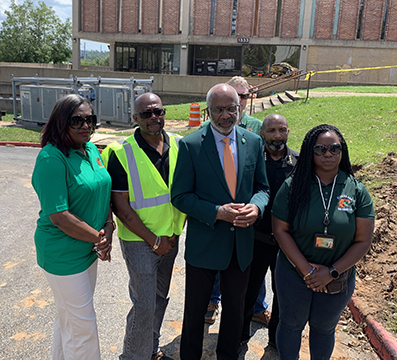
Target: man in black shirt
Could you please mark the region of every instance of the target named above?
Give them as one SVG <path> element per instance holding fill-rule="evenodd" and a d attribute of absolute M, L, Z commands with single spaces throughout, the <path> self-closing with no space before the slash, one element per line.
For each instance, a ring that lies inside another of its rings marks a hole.
<path fill-rule="evenodd" d="M 270 316 L 269 329 L 269 345 L 276 347 L 275 335 L 278 322 L 278 305 L 274 275 L 277 254 L 279 249 L 278 245 L 272 233 L 271 214 L 272 205 L 276 194 L 282 183 L 291 172 L 297 161 L 299 153 L 288 148 L 287 143 L 289 131 L 286 119 L 281 114 L 270 114 L 264 118 L 261 132 L 261 136 L 265 141 L 263 148 L 267 175 L 270 188 L 270 198 L 268 206 L 266 206 L 262 219 L 254 225 L 255 231 L 254 253 L 248 287 L 245 300 L 244 321 L 243 332 L 241 340 L 243 344 L 248 342 L 250 337 L 250 323 L 252 319 L 264 317 L 266 321 Z M 254 306 L 264 281 L 266 273 L 269 267 L 271 268 L 273 297 L 272 310 L 271 314 L 266 310 L 256 314 L 254 312 Z"/>
<path fill-rule="evenodd" d="M 170 202 L 170 190 L 178 152 L 178 137 L 167 133 L 163 130 L 165 110 L 159 97 L 151 93 L 146 93 L 136 98 L 134 119 L 139 126 L 134 135 L 127 138 L 121 143 L 112 143 L 102 152 L 103 159 L 112 178 L 112 208 L 118 220 L 118 233 L 121 249 L 130 276 L 129 287 L 130 298 L 133 305 L 127 317 L 127 323 L 121 360 L 165 360 L 170 359 L 159 348 L 160 329 L 168 302 L 168 294 L 174 261 L 178 251 L 178 238 L 182 231 L 185 218 Z"/>

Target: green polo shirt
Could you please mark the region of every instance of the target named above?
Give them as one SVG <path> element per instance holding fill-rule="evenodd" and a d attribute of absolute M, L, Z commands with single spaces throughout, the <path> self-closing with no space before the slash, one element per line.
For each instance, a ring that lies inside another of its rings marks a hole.
<path fill-rule="evenodd" d="M 314 248 L 314 243 L 315 233 L 324 233 L 324 209 L 317 180 L 313 175 L 311 180 L 310 195 L 310 202 L 298 222 L 298 215 L 289 231 L 301 252 L 310 263 L 315 263 L 330 266 L 342 256 L 354 242 L 354 237 L 356 228 L 355 217 L 374 219 L 374 211 L 371 197 L 363 184 L 350 175 L 340 170 L 337 179 L 330 207 L 328 233 L 337 236 L 332 250 L 319 248 Z M 275 198 L 272 210 L 272 215 L 278 219 L 288 223 L 288 194 L 291 178 L 287 178 L 280 188 Z M 333 183 L 326 186 L 322 183 L 322 189 L 326 206 L 329 200 Z M 285 265 L 295 272 L 293 267 L 281 251 L 280 256 Z"/>
<path fill-rule="evenodd" d="M 254 118 L 248 115 L 243 112 L 243 115 L 240 122 L 239 126 L 249 131 L 251 131 L 259 136 L 261 136 L 260 132 L 262 128 L 262 121 L 256 118 Z M 200 128 L 204 127 L 205 126 L 210 123 L 210 120 L 207 120 L 201 124 Z M 264 144 L 264 140 L 262 139 L 262 140 Z"/>
<path fill-rule="evenodd" d="M 38 196 L 41 207 L 35 235 L 35 241 L 38 265 L 46 271 L 55 275 L 67 275 L 76 274 L 88 269 L 97 258 L 96 253 L 92 251 L 93 243 L 77 240 L 67 235 L 50 221 L 49 215 L 67 210 L 77 216 L 98 231 L 103 228 L 109 211 L 111 187 L 111 179 L 103 164 L 98 150 L 94 144 L 89 142 L 85 144 L 86 156 L 79 151 L 71 148 L 68 158 L 53 145 L 49 144 L 44 147 L 38 155 L 32 177 L 32 184 Z"/>

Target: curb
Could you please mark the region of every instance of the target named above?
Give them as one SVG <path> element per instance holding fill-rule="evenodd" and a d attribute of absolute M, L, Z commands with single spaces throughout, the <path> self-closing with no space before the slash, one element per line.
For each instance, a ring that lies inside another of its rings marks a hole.
<path fill-rule="evenodd" d="M 33 147 L 41 147 L 40 143 L 26 142 L 8 141 L 0 141 L 0 146 L 16 146 Z"/>
<path fill-rule="evenodd" d="M 397 343 L 393 336 L 379 323 L 374 319 L 366 305 L 362 301 L 355 297 L 352 297 L 348 305 L 355 321 L 360 324 L 363 323 L 365 326 L 365 333 L 373 347 L 377 350 L 379 357 L 383 360 L 397 360 Z"/>

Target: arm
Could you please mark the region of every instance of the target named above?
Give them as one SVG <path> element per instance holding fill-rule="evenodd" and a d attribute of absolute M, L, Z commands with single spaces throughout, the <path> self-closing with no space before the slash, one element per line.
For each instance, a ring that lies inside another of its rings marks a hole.
<path fill-rule="evenodd" d="M 154 244 L 157 236 L 149 229 L 145 225 L 136 213 L 131 207 L 129 203 L 129 192 L 120 192 L 112 191 L 111 199 L 112 201 L 112 208 L 114 213 L 123 224 L 132 232 L 137 235 L 145 241 L 146 241 L 152 248 Z M 174 236 L 170 238 L 166 236 L 161 236 L 161 240 L 159 248 L 154 252 L 158 255 L 163 255 L 169 252 L 174 246 L 175 241 Z"/>
<path fill-rule="evenodd" d="M 103 229 L 99 232 L 94 229 L 81 219 L 72 213 L 68 210 L 59 212 L 49 215 L 49 217 L 53 224 L 56 226 L 66 234 L 76 239 L 88 242 L 95 243 L 101 242 L 102 238 L 105 234 L 105 232 Z"/>
<path fill-rule="evenodd" d="M 101 241 L 102 242 L 96 243 L 95 244 L 95 248 L 93 248 L 97 250 L 98 257 L 103 261 L 107 260 L 109 262 L 111 261 L 112 239 L 113 233 L 115 229 L 115 224 L 113 220 L 113 215 L 111 207 L 109 206 L 108 216 L 103 228 L 104 232 L 104 236 Z"/>
<path fill-rule="evenodd" d="M 310 272 L 313 266 L 308 262 L 299 249 L 291 235 L 289 231 L 289 224 L 272 216 L 272 225 L 273 233 L 281 248 L 283 252 L 286 256 L 292 263 L 304 276 Z"/>
<path fill-rule="evenodd" d="M 342 257 L 333 264 L 334 267 L 340 274 L 355 265 L 367 252 L 371 246 L 373 230 L 374 230 L 374 220 L 370 218 L 362 218 L 356 217 L 356 230 L 354 238 L 354 242 Z M 306 280 L 307 285 L 314 290 L 323 287 L 327 284 L 332 281 L 332 278 L 328 267 L 321 265 L 314 264 L 316 271 L 310 276 Z"/>

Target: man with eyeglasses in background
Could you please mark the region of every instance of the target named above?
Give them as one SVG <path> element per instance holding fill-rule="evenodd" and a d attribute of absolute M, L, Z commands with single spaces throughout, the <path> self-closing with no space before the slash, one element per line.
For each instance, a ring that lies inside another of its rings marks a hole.
<path fill-rule="evenodd" d="M 239 119 L 239 96 L 234 88 L 226 84 L 218 84 L 211 88 L 207 94 L 207 107 L 211 123 L 180 140 L 180 146 L 171 193 L 173 205 L 188 216 L 185 256 L 186 263 L 185 302 L 180 351 L 180 360 L 200 360 L 202 353 L 204 325 L 204 318 L 216 275 L 220 272 L 220 284 L 223 308 L 216 352 L 218 360 L 237 360 L 243 322 L 244 300 L 248 282 L 250 265 L 253 257 L 254 230 L 253 225 L 268 203 L 269 191 L 260 137 L 235 125 Z"/>
<path fill-rule="evenodd" d="M 159 349 L 159 340 L 161 327 L 168 300 L 168 294 L 174 261 L 178 251 L 178 240 L 184 226 L 185 216 L 170 203 L 170 193 L 178 150 L 178 138 L 163 131 L 165 110 L 159 97 L 152 93 L 146 93 L 136 98 L 134 119 L 139 126 L 133 135 L 127 138 L 121 143 L 110 144 L 101 154 L 112 179 L 112 192 L 111 199 L 113 211 L 117 217 L 118 231 L 122 253 L 130 276 L 129 287 L 130 297 L 133 305 L 128 315 L 123 350 L 119 360 L 162 360 L 171 359 Z"/>

